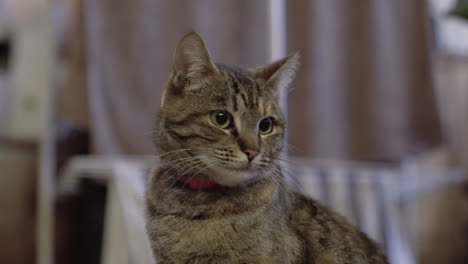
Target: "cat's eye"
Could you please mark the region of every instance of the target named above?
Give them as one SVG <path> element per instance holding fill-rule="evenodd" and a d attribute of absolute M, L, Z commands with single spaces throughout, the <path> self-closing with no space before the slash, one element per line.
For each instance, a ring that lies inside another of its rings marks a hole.
<path fill-rule="evenodd" d="M 219 127 L 224 129 L 229 127 L 231 125 L 232 119 L 231 115 L 227 112 L 223 111 L 215 111 L 211 113 L 210 118 L 211 122 L 215 125 Z"/>
<path fill-rule="evenodd" d="M 274 126 L 273 125 L 273 119 L 271 116 L 260 121 L 259 126 L 259 130 L 260 134 L 265 135 L 271 134 L 273 131 Z"/>

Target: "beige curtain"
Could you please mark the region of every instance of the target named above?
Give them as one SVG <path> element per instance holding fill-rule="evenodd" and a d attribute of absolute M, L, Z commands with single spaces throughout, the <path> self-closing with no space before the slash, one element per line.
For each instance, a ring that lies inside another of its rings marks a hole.
<path fill-rule="evenodd" d="M 87 50 L 90 104 L 94 146 L 97 153 L 116 153 L 148 154 L 154 152 L 151 138 L 163 84 L 169 72 L 173 51 L 179 39 L 191 29 L 195 29 L 203 35 L 212 54 L 217 61 L 248 66 L 259 65 L 267 61 L 268 46 L 267 37 L 267 18 L 266 1 L 219 1 L 215 0 L 203 1 L 180 0 L 164 1 L 143 0 L 139 1 L 85 0 Z"/>
<path fill-rule="evenodd" d="M 447 138 L 447 145 L 449 149 L 451 165 L 461 167 L 468 172 L 468 125 L 467 121 L 468 107 L 468 58 L 452 56 L 446 54 L 438 53 L 434 56 L 435 65 L 434 70 L 435 74 L 434 79 L 435 79 L 438 102 L 441 112 L 444 136 Z"/>
<path fill-rule="evenodd" d="M 292 154 L 328 158 L 395 161 L 440 143 L 440 132 L 431 83 L 425 5 L 423 0 L 365 0 L 359 1 L 316 0 L 312 1 L 287 1 L 287 33 L 288 51 L 300 50 L 302 57 L 302 65 L 294 91 L 289 93 L 289 138 Z M 215 0 L 137 1 L 85 0 L 85 24 L 87 45 L 88 79 L 94 145 L 96 153 L 123 153 L 144 154 L 153 153 L 151 134 L 163 83 L 169 70 L 172 52 L 179 38 L 190 29 L 198 30 L 205 38 L 215 60 L 245 66 L 255 66 L 268 62 L 268 0 L 219 1 Z"/>
<path fill-rule="evenodd" d="M 440 142 L 440 134 L 431 83 L 426 11 L 425 2 L 421 0 L 412 1 L 400 0 L 390 1 L 380 0 L 347 1 L 329 0 L 317 0 L 313 1 L 291 1 L 289 7 L 289 37 L 291 48 L 300 50 L 303 55 L 303 66 L 300 72 L 296 90 L 290 93 L 290 144 L 301 147 L 295 153 L 327 158 L 347 158 L 363 160 L 378 160 L 393 161 L 402 159 L 409 154 L 424 150 Z"/>

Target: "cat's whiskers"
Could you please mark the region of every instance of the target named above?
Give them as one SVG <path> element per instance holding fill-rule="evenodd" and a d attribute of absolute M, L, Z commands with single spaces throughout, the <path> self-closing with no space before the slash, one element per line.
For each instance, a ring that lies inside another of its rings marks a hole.
<path fill-rule="evenodd" d="M 273 177 L 271 177 L 271 181 L 272 180 L 278 185 L 279 189 L 283 192 L 287 192 L 287 191 L 286 187 L 282 184 L 282 180 L 281 179 L 283 176 L 282 172 L 276 168 L 272 166 L 270 167 L 266 167 L 266 169 L 269 173 L 273 175 Z"/>
<path fill-rule="evenodd" d="M 200 158 L 197 156 L 190 156 L 188 157 L 179 157 L 175 159 L 171 159 L 163 160 L 160 162 L 160 166 L 163 167 L 169 167 L 169 165 L 174 165 L 174 164 L 183 162 L 188 160 Z"/>
<path fill-rule="evenodd" d="M 286 142 L 283 143 L 289 148 L 296 151 L 303 152 L 304 152 L 304 150 L 297 147 L 293 145 Z"/>
<path fill-rule="evenodd" d="M 273 166 L 266 166 L 264 167 L 265 171 L 273 175 L 272 179 L 278 184 L 282 191 L 286 191 L 287 193 L 287 188 L 282 182 L 285 177 L 288 176 L 295 179 L 293 176 L 293 172 L 289 170 L 283 166 L 273 158 L 270 158 L 271 163 L 269 163 Z"/>
<path fill-rule="evenodd" d="M 175 179 L 172 183 L 172 185 L 179 180 L 180 180 L 180 178 L 187 175 L 187 172 L 197 170 L 195 174 L 191 175 L 190 176 L 189 180 L 193 179 L 196 176 L 202 171 L 208 168 L 213 163 L 210 163 L 208 164 L 200 160 L 198 163 L 194 164 L 193 164 L 184 171 L 180 173 L 175 173 L 171 176 Z"/>
<path fill-rule="evenodd" d="M 187 164 L 184 166 L 176 170 L 170 177 L 170 179 L 176 179 L 170 184 L 172 185 L 182 177 L 186 175 L 188 173 L 186 172 L 192 171 L 196 169 L 203 168 L 203 165 L 207 165 L 205 162 L 204 163 L 201 159 L 201 157 L 197 157 L 197 161 L 196 159 L 195 162 Z M 192 178 L 200 173 L 202 171 L 199 171 L 194 174 L 196 175 L 191 175 Z M 209 166 L 212 163 L 208 164 L 208 165 Z"/>
<path fill-rule="evenodd" d="M 205 151 L 210 149 L 208 148 L 203 148 L 199 147 L 195 148 L 193 147 L 191 148 L 186 148 L 178 149 L 171 151 L 163 153 L 159 155 L 157 155 L 155 156 L 161 158 L 161 157 L 175 153 L 186 151 L 199 150 Z"/>
<path fill-rule="evenodd" d="M 281 172 L 284 176 L 288 176 L 288 179 L 296 186 L 300 186 L 300 183 L 295 174 L 292 170 L 287 167 L 289 166 L 283 166 L 277 161 L 286 162 L 287 162 L 295 167 L 296 167 L 300 166 L 298 164 L 291 161 L 277 158 L 272 158 L 272 163 L 275 164 L 281 168 Z"/>
<path fill-rule="evenodd" d="M 298 166 L 298 164 L 291 160 L 287 159 L 277 158 L 277 157 L 275 158 L 269 158 L 273 161 L 278 161 L 285 162 L 289 164 L 291 164 L 295 166 Z M 283 165 L 282 167 L 284 167 Z"/>
<path fill-rule="evenodd" d="M 214 166 L 219 164 L 220 163 L 216 160 L 212 159 L 213 160 L 210 160 L 206 162 L 203 162 L 207 165 L 206 168 L 204 168 L 196 172 L 193 176 L 194 177 L 201 173 L 203 171 L 211 167 L 215 167 Z"/>
<path fill-rule="evenodd" d="M 175 151 L 166 152 L 156 156 L 157 159 L 158 157 L 161 164 L 178 160 L 180 158 L 196 157 L 201 156 L 193 153 L 188 152 L 191 151 L 196 150 L 200 151 L 205 152 L 209 151 L 209 148 L 203 148 L 197 147 L 199 148 L 188 148 L 173 150 Z"/>
<path fill-rule="evenodd" d="M 178 157 L 175 160 L 174 157 L 175 156 L 184 154 L 185 151 L 194 150 L 206 150 L 206 148 L 187 148 L 183 149 L 179 149 L 174 151 L 167 152 L 160 155 L 159 154 L 160 166 L 166 166 L 175 163 L 181 162 L 191 158 L 198 158 L 198 156 Z M 187 155 L 190 153 L 186 153 Z"/>
<path fill-rule="evenodd" d="M 198 165 L 202 164 L 202 161 L 197 158 L 198 159 L 192 159 L 185 162 L 185 164 L 178 168 L 172 168 L 168 169 L 164 175 L 171 174 L 167 179 L 167 181 L 169 181 L 173 179 L 177 179 L 171 183 L 171 185 L 175 183 L 178 179 L 178 178 L 182 177 L 185 173 L 194 167 L 198 166 Z"/>
<path fill-rule="evenodd" d="M 205 163 L 201 164 L 195 168 L 191 168 L 190 171 L 193 170 L 197 169 L 197 170 L 194 174 L 189 177 L 189 181 L 193 179 L 197 176 L 204 171 L 217 165 L 218 163 L 217 161 L 213 160 L 212 161 Z M 179 178 L 180 180 L 180 177 Z M 184 185 L 185 187 L 185 184 Z"/>
<path fill-rule="evenodd" d="M 167 179 L 164 177 L 168 177 L 170 178 L 173 174 L 178 173 L 186 168 L 191 165 L 199 162 L 200 161 L 196 158 L 191 157 L 180 161 L 184 163 L 179 166 L 175 166 L 175 165 L 180 162 L 174 163 L 172 164 L 174 165 L 167 165 L 165 166 L 166 170 L 160 177 L 162 178 L 160 179 Z"/>
<path fill-rule="evenodd" d="M 173 176 L 177 174 L 181 171 L 187 168 L 200 162 L 199 157 L 190 157 L 181 161 L 184 161 L 184 164 L 182 166 L 174 169 L 174 167 L 169 166 L 167 170 L 160 176 L 161 179 L 165 179 L 165 178 L 168 174 L 172 174 L 166 180 L 166 182 L 170 182 L 169 181 L 176 176 Z"/>

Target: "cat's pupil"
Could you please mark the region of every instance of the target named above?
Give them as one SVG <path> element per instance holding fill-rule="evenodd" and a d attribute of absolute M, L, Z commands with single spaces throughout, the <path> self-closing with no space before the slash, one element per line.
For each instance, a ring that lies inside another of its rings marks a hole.
<path fill-rule="evenodd" d="M 223 125 L 227 123 L 228 121 L 228 117 L 227 113 L 223 112 L 218 112 L 216 115 L 216 122 L 221 125 Z"/>
<path fill-rule="evenodd" d="M 266 118 L 264 119 L 260 122 L 259 127 L 260 131 L 264 132 L 269 131 L 272 125 L 272 121 L 271 118 Z"/>

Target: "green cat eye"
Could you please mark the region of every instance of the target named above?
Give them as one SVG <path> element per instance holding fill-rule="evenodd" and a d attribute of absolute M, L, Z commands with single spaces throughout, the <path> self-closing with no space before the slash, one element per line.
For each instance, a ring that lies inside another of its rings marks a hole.
<path fill-rule="evenodd" d="M 213 111 L 215 112 L 211 113 L 210 118 L 213 124 L 219 127 L 224 129 L 229 127 L 231 125 L 232 119 L 231 115 L 227 112 L 223 111 Z"/>
<path fill-rule="evenodd" d="M 271 116 L 260 121 L 259 126 L 259 130 L 260 134 L 265 135 L 267 135 L 273 132 L 273 119 Z"/>

